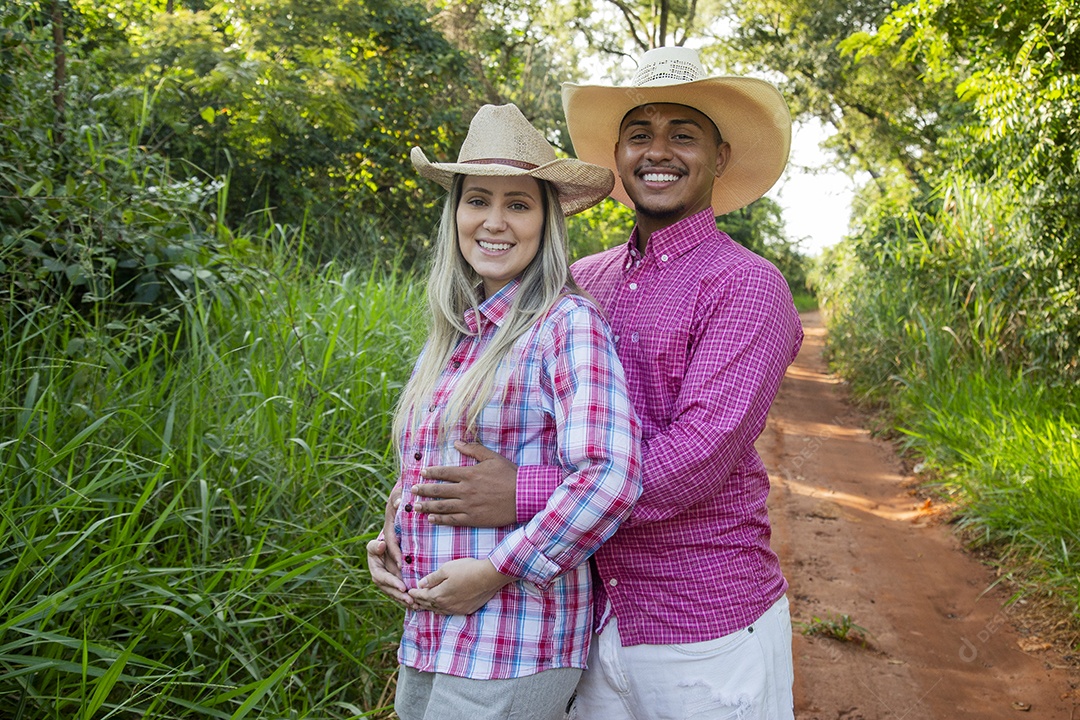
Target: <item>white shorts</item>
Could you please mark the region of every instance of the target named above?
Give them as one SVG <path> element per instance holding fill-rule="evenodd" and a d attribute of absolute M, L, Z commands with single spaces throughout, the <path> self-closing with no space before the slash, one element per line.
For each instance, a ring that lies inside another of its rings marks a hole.
<path fill-rule="evenodd" d="M 686 644 L 621 646 L 615 617 L 611 619 L 600 635 L 594 636 L 588 660 L 588 667 L 579 684 L 569 720 L 793 720 L 793 680 L 792 633 L 788 599 L 783 596 L 749 627 L 714 640 Z"/>

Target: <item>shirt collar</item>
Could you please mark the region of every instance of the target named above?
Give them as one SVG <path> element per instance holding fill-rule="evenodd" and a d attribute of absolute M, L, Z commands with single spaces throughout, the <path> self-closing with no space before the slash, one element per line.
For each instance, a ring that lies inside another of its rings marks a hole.
<path fill-rule="evenodd" d="M 652 233 L 646 248 L 646 255 L 651 254 L 658 255 L 665 254 L 671 257 L 677 257 L 695 248 L 705 239 L 719 235 L 714 214 L 711 207 Z M 638 229 L 636 225 L 629 239 L 627 248 L 631 263 L 641 257 L 637 250 Z"/>
<path fill-rule="evenodd" d="M 478 333 L 483 324 L 491 323 L 497 326 L 501 326 L 507 315 L 520 286 L 520 279 L 515 278 L 494 294 L 480 303 L 477 307 L 466 310 L 464 320 L 469 329 L 473 333 Z"/>

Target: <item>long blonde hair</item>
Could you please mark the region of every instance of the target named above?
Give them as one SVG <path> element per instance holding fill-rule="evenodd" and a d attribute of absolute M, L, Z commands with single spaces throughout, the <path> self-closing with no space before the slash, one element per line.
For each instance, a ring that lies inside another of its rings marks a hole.
<path fill-rule="evenodd" d="M 485 349 L 463 376 L 449 399 L 439 427 L 440 436 L 458 420 L 464 418 L 467 432 L 475 432 L 480 414 L 491 398 L 496 369 L 515 341 L 546 313 L 565 291 L 582 294 L 569 272 L 568 253 L 568 235 L 557 192 L 552 184 L 538 179 L 544 203 L 544 222 L 538 252 L 520 276 L 521 284 L 505 320 Z M 436 236 L 435 254 L 428 278 L 427 299 L 430 312 L 429 334 L 422 356 L 400 398 L 395 414 L 393 428 L 395 443 L 399 443 L 404 431 L 410 424 L 415 428 L 418 421 L 412 409 L 428 405 L 440 377 L 459 342 L 472 334 L 465 320 L 466 313 L 475 310 L 483 300 L 482 279 L 465 260 L 459 247 L 456 213 L 462 195 L 463 175 L 457 175 L 447 197 Z"/>

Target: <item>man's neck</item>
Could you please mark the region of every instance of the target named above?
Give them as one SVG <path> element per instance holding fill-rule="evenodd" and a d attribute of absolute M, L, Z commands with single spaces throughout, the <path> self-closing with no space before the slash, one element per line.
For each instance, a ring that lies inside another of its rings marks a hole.
<path fill-rule="evenodd" d="M 640 213 L 636 213 L 635 218 L 637 233 L 637 248 L 640 254 L 644 254 L 652 235 L 687 219 L 701 210 L 675 217 L 668 217 L 660 218 L 649 216 L 645 216 Z"/>
<path fill-rule="evenodd" d="M 679 219 L 671 220 L 668 219 L 660 220 L 649 217 L 643 217 L 640 213 L 635 217 L 637 230 L 637 249 L 643 256 L 652 234 L 679 221 Z"/>

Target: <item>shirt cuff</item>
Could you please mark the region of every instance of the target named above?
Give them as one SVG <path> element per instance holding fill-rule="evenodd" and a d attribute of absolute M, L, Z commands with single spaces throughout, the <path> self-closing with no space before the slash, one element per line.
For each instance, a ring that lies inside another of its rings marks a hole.
<path fill-rule="evenodd" d="M 522 527 L 505 537 L 488 557 L 497 570 L 502 574 L 531 582 L 543 589 L 564 571 L 559 565 L 551 561 L 529 541 Z"/>
<path fill-rule="evenodd" d="M 533 465 L 529 466 L 519 466 L 517 470 L 516 493 L 516 501 L 517 523 L 525 524 L 532 520 L 534 516 L 545 509 L 548 500 L 554 491 L 561 483 L 564 477 L 564 472 L 561 467 L 549 465 Z"/>

